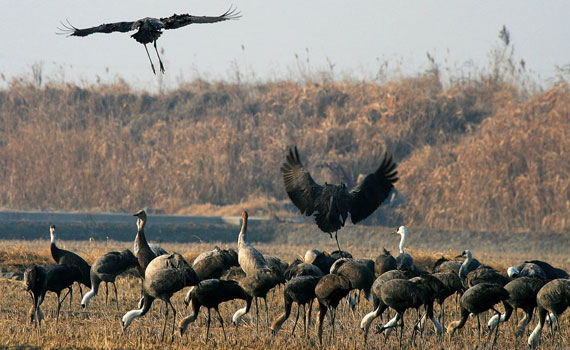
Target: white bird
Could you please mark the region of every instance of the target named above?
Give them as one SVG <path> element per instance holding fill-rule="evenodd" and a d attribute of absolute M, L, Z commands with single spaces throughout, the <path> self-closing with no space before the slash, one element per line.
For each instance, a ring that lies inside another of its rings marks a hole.
<path fill-rule="evenodd" d="M 413 270 L 414 265 L 414 261 L 411 255 L 407 253 L 405 253 L 404 249 L 408 234 L 408 229 L 404 226 L 400 226 L 397 231 L 394 231 L 393 234 L 399 234 L 401 237 L 399 245 L 399 255 L 396 259 L 397 265 L 398 270 Z"/>

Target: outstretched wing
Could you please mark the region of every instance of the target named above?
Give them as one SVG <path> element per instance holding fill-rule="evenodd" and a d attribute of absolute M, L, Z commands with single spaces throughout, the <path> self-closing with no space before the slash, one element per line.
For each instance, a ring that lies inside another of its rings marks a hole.
<path fill-rule="evenodd" d="M 160 20 L 163 24 L 165 29 L 174 29 L 182 27 L 190 24 L 197 23 L 214 23 L 229 20 L 239 19 L 241 16 L 239 11 L 235 8 L 230 7 L 225 13 L 219 16 L 195 16 L 187 14 L 178 15 L 174 14 L 173 16 L 166 18 L 161 18 Z"/>
<path fill-rule="evenodd" d="M 74 36 L 78 36 L 83 37 L 95 33 L 127 32 L 136 29 L 132 27 L 134 26 L 135 22 L 121 22 L 105 24 L 100 25 L 95 27 L 80 29 L 76 28 L 67 21 L 67 23 L 61 22 L 62 28 L 58 27 L 59 32 L 57 34 L 63 35 Z"/>
<path fill-rule="evenodd" d="M 396 168 L 397 164 L 393 161 L 391 156 L 389 157 L 385 153 L 383 162 L 375 172 L 367 175 L 361 183 L 349 192 L 351 199 L 350 211 L 351 217 L 351 222 L 356 223 L 366 218 L 373 213 L 388 196 L 393 187 L 393 184 L 398 180 Z"/>
<path fill-rule="evenodd" d="M 323 187 L 315 182 L 308 171 L 301 164 L 296 146 L 292 149 L 289 149 L 289 154 L 287 155 L 286 162 L 282 165 L 281 170 L 283 177 L 286 192 L 293 203 L 302 213 L 308 216 L 312 214 L 315 210 L 316 200 L 321 194 Z"/>

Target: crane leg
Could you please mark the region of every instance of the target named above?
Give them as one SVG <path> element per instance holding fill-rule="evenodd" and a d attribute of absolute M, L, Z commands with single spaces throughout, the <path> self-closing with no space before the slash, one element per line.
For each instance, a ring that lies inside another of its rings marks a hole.
<path fill-rule="evenodd" d="M 117 311 L 121 311 L 119 309 L 119 303 L 117 289 L 115 282 L 111 283 L 113 284 L 115 295 L 116 301 Z"/>
<path fill-rule="evenodd" d="M 401 349 L 403 333 L 404 329 L 404 320 L 403 313 L 400 317 L 400 322 L 401 320 L 400 327 L 401 327 L 399 341 L 399 345 Z"/>
<path fill-rule="evenodd" d="M 499 322 L 497 324 L 497 329 L 495 329 L 495 337 L 493 339 L 493 347 L 496 343 L 497 345 L 497 337 L 499 334 L 499 326 L 501 323 L 500 321 L 501 313 L 493 308 L 491 310 L 495 311 L 496 312 L 498 317 L 499 317 Z M 491 336 L 491 333 L 489 333 L 489 336 Z"/>
<path fill-rule="evenodd" d="M 300 309 L 300 305 L 298 304 L 297 312 L 294 324 L 291 335 L 292 337 L 294 334 L 294 332 L 298 321 Z"/>
<path fill-rule="evenodd" d="M 109 293 L 108 286 L 108 282 L 105 282 L 106 291 L 106 295 L 105 304 L 107 307 L 108 303 L 108 297 Z"/>
<path fill-rule="evenodd" d="M 307 319 L 307 333 L 309 330 L 309 328 L 311 324 L 311 313 L 313 310 L 313 301 L 312 299 L 309 303 L 309 307 L 307 308 L 307 312 L 305 315 L 305 316 Z"/>
<path fill-rule="evenodd" d="M 257 297 L 255 297 L 256 314 L 256 332 L 258 332 L 259 315 L 258 302 Z"/>
<path fill-rule="evenodd" d="M 165 74 L 165 70 L 159 54 L 157 48 L 156 39 L 154 42 L 154 47 L 157 54 L 158 60 L 159 60 L 160 68 L 161 73 Z"/>
<path fill-rule="evenodd" d="M 150 57 L 146 44 L 144 44 L 145 49 L 150 62 L 153 73 L 156 75 L 156 74 L 155 68 Z"/>
<path fill-rule="evenodd" d="M 165 319 L 162 332 L 161 341 L 165 340 L 164 339 L 164 336 L 167 323 L 167 320 L 169 312 L 168 306 L 166 300 L 165 302 L 166 306 L 165 315 Z"/>
<path fill-rule="evenodd" d="M 176 310 L 170 301 L 169 299 L 168 301 L 167 306 L 168 308 L 168 304 L 172 309 L 173 313 L 173 321 L 171 335 L 171 342 L 175 341 L 174 340 L 174 332 L 176 325 L 175 326 L 176 321 L 176 317 L 177 313 Z"/>
<path fill-rule="evenodd" d="M 478 340 L 480 340 L 481 332 L 480 321 L 479 314 L 477 314 L 478 330 Z"/>
<path fill-rule="evenodd" d="M 227 342 L 227 338 L 225 330 L 224 325 L 223 319 L 219 311 L 218 307 L 216 307 L 214 308 L 218 315 L 219 320 L 223 331 L 224 337 L 225 342 Z"/>
<path fill-rule="evenodd" d="M 58 293 L 58 302 L 56 314 L 56 326 L 58 323 L 59 315 L 61 304 L 60 300 L 60 296 Z"/>
<path fill-rule="evenodd" d="M 339 231 L 335 231 L 335 238 L 339 252 L 341 250 L 338 239 L 337 232 Z"/>
<path fill-rule="evenodd" d="M 269 317 L 268 312 L 267 297 L 262 298 L 264 299 L 265 308 L 266 312 L 266 326 L 269 327 Z"/>
<path fill-rule="evenodd" d="M 207 343 L 209 335 L 210 324 L 211 320 L 211 310 L 209 307 L 207 313 L 208 313 L 207 322 L 207 326 L 206 341 L 205 339 L 206 343 Z"/>
<path fill-rule="evenodd" d="M 306 313 L 306 307 L 304 303 L 303 305 L 303 321 L 304 337 L 308 336 L 307 335 L 307 323 L 305 315 Z"/>
<path fill-rule="evenodd" d="M 556 323 L 558 330 L 560 346 L 560 348 L 562 348 L 563 342 L 562 334 L 561 333 L 561 329 L 559 323 L 558 317 L 556 317 Z M 554 335 L 553 337 L 553 342 L 554 340 Z"/>

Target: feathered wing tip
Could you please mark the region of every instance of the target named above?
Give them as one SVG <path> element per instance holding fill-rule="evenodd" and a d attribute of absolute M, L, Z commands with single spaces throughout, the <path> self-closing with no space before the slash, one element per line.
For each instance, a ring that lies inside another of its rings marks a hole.
<path fill-rule="evenodd" d="M 281 171 L 285 173 L 289 171 L 295 166 L 303 167 L 302 166 L 296 145 L 294 148 L 290 148 L 287 156 L 286 157 L 286 162 L 282 164 Z"/>
<path fill-rule="evenodd" d="M 382 173 L 388 180 L 390 182 L 393 184 L 399 180 L 400 179 L 395 176 L 399 173 L 395 170 L 397 166 L 397 163 L 393 161 L 392 155 L 388 156 L 387 152 L 385 152 L 383 161 L 382 162 L 376 173 Z"/>
<path fill-rule="evenodd" d="M 237 7 L 236 7 L 232 4 L 226 12 L 219 17 L 221 17 L 228 20 L 236 20 L 242 17 L 241 13 L 242 12 L 237 10 Z"/>
<path fill-rule="evenodd" d="M 57 30 L 60 32 L 56 32 L 57 35 L 61 35 L 72 36 L 78 29 L 71 24 L 67 18 L 65 23 L 62 21 L 60 21 L 61 28 L 57 26 Z"/>
<path fill-rule="evenodd" d="M 351 221 L 355 224 L 371 215 L 388 197 L 393 187 L 394 183 L 398 180 L 396 168 L 398 166 L 386 152 L 383 160 L 381 164 L 375 172 L 367 175 L 361 183 L 355 188 L 349 192 L 351 199 L 351 206 L 350 210 L 351 216 Z"/>

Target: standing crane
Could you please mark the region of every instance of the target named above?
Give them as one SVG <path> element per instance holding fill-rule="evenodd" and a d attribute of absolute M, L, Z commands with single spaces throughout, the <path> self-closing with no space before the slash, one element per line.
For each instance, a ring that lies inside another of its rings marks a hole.
<path fill-rule="evenodd" d="M 191 305 L 193 311 L 192 315 L 186 317 L 179 322 L 179 327 L 180 335 L 183 335 L 190 323 L 194 322 L 197 317 L 201 306 L 205 306 L 208 310 L 208 314 L 206 336 L 206 343 L 208 339 L 211 317 L 210 313 L 212 308 L 216 311 L 223 330 L 225 342 L 227 339 L 224 327 L 223 319 L 220 314 L 218 307 L 220 303 L 236 299 L 241 299 L 246 301 L 246 311 L 251 307 L 252 297 L 246 293 L 236 281 L 230 280 L 208 279 L 198 283 L 198 285 L 191 288 L 185 297 L 184 302 L 187 306 Z"/>
<path fill-rule="evenodd" d="M 187 286 L 193 286 L 199 283 L 197 275 L 189 264 L 184 259 L 180 254 L 175 253 L 167 255 L 162 255 L 152 260 L 145 271 L 145 276 L 143 284 L 143 304 L 141 308 L 132 310 L 126 313 L 122 318 L 123 331 L 127 328 L 135 318 L 143 316 L 149 311 L 152 304 L 155 299 L 159 299 L 164 301 L 166 305 L 165 312 L 165 319 L 162 332 L 162 340 L 164 336 L 168 318 L 169 306 L 174 314 L 173 318 L 172 333 L 174 331 L 176 316 L 176 311 L 170 300 L 173 294 Z"/>
<path fill-rule="evenodd" d="M 248 215 L 247 211 L 242 211 L 242 220 L 243 218 L 242 226 L 240 232 L 238 236 L 238 260 L 239 264 L 247 276 L 253 274 L 259 269 L 268 268 L 268 265 L 263 255 L 247 241 L 247 237 L 246 235 L 247 231 Z"/>
<path fill-rule="evenodd" d="M 55 225 L 50 225 L 50 235 L 51 241 L 50 246 L 50 250 L 52 257 L 56 263 L 68 266 L 77 269 L 79 273 L 75 274 L 76 278 L 75 282 L 79 283 L 80 293 L 83 298 L 81 283 L 91 289 L 90 271 L 91 267 L 85 260 L 78 255 L 74 253 L 57 247 L 56 240 Z M 72 301 L 72 293 L 70 296 L 70 306 Z"/>
<path fill-rule="evenodd" d="M 111 283 L 113 285 L 116 299 L 117 310 L 119 310 L 119 305 L 117 289 L 115 282 L 116 277 L 130 268 L 138 267 L 138 263 L 137 259 L 129 249 L 126 249 L 121 252 L 112 251 L 100 256 L 93 264 L 90 271 L 92 289 L 84 295 L 81 304 L 84 308 L 88 306 L 91 298 L 97 295 L 100 283 L 105 281 L 106 295 L 105 303 L 107 306 L 109 292 L 107 283 Z"/>

